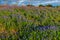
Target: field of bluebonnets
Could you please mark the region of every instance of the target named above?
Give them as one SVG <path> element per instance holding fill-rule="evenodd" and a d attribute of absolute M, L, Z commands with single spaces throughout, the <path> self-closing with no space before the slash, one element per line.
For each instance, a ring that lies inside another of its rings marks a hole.
<path fill-rule="evenodd" d="M 0 8 L 0 40 L 60 40 L 60 7 L 35 7 L 31 6 L 33 7 L 29 6 L 27 7 L 21 6 L 23 7 L 8 7 L 4 8 L 6 7 L 2 8 L 4 7 Z"/>

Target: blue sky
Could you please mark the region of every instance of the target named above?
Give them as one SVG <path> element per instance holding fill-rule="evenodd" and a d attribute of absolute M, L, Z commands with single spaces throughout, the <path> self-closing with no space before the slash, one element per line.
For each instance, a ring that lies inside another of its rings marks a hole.
<path fill-rule="evenodd" d="M 52 4 L 53 6 L 60 5 L 60 0 L 0 0 L 0 4 L 2 5 L 5 4 L 3 5 L 8 4 L 9 5 L 16 4 L 20 6 L 21 5 L 26 5 L 31 4 L 37 6 L 40 4 L 47 5 L 48 4 Z"/>

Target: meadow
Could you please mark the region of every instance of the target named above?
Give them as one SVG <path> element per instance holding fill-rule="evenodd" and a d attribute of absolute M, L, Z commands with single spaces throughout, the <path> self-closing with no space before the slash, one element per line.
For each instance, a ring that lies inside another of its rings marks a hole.
<path fill-rule="evenodd" d="M 29 6 L 28 7 L 26 6 L 17 7 L 13 6 L 14 7 L 0 7 L 0 40 L 60 40 L 60 7 L 35 7 L 31 6 L 33 7 Z"/>

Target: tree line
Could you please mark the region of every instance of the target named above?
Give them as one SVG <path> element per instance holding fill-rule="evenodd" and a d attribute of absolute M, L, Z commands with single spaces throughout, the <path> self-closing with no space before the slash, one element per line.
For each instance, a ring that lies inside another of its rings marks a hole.
<path fill-rule="evenodd" d="M 60 7 L 58 6 L 54 6 L 50 4 L 46 5 L 44 5 L 40 4 L 40 5 L 37 6 L 40 7 Z M 35 6 L 33 5 L 26 5 L 29 6 Z"/>

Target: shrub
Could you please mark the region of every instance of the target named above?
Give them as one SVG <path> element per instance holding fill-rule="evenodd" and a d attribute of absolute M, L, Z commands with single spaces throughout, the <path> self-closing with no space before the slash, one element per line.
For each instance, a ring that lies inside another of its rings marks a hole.
<path fill-rule="evenodd" d="M 49 5 L 45 5 L 48 7 L 53 7 L 51 4 L 47 4 Z"/>

